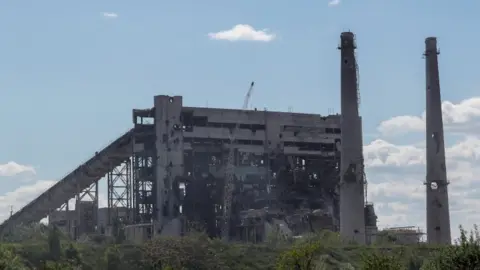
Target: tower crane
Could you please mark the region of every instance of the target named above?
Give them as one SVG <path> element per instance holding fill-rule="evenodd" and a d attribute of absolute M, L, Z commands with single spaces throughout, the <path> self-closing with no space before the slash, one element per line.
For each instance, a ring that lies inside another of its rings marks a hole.
<path fill-rule="evenodd" d="M 229 151 L 226 165 L 225 170 L 225 179 L 223 207 L 223 214 L 221 230 L 221 236 L 223 240 L 227 241 L 229 240 L 230 230 L 231 208 L 232 202 L 232 196 L 234 187 L 235 171 L 235 152 L 234 143 L 236 139 L 236 134 L 239 128 L 241 120 L 239 120 L 230 134 L 230 139 Z M 254 82 L 252 81 L 249 88 L 244 100 L 242 111 L 247 110 L 254 85 Z"/>

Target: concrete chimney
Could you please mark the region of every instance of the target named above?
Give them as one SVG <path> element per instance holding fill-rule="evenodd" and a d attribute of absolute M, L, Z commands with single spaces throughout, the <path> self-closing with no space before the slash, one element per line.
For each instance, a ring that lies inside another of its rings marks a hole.
<path fill-rule="evenodd" d="M 443 123 L 442 115 L 440 87 L 439 78 L 437 41 L 435 37 L 429 37 L 425 39 L 426 79 L 426 184 L 426 207 L 427 239 L 428 243 L 437 244 L 451 244 L 450 217 L 449 213 L 448 184 L 446 168 Z"/>
<path fill-rule="evenodd" d="M 364 204 L 364 174 L 363 153 L 362 130 L 361 119 L 359 115 L 359 98 L 357 78 L 357 63 L 355 57 L 355 51 L 356 47 L 354 34 L 350 32 L 345 32 L 340 35 L 341 67 L 341 160 L 340 185 L 340 233 L 343 238 L 354 241 L 360 244 L 365 244 L 366 240 L 365 229 Z"/>

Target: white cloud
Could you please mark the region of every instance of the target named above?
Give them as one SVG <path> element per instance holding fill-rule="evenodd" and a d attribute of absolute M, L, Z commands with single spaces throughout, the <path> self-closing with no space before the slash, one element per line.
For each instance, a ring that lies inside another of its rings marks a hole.
<path fill-rule="evenodd" d="M 329 0 L 328 6 L 336 6 L 340 4 L 342 2 L 339 0 L 331 0 L 330 2 Z"/>
<path fill-rule="evenodd" d="M 103 17 L 111 19 L 114 19 L 118 17 L 118 14 L 117 13 L 109 12 L 104 12 L 102 13 Z"/>
<path fill-rule="evenodd" d="M 456 104 L 445 100 L 442 104 L 442 113 L 444 122 L 445 130 L 450 132 L 464 134 L 477 134 L 480 130 L 480 97 L 475 97 L 461 101 Z M 378 131 L 385 136 L 389 136 L 402 135 L 411 132 L 420 132 L 425 130 L 425 111 L 422 115 L 416 116 L 410 115 L 398 116 L 382 122 L 379 124 Z"/>
<path fill-rule="evenodd" d="M 36 198 L 57 182 L 58 181 L 48 180 L 45 181 L 38 181 L 33 183 L 33 184 L 22 186 L 12 191 L 6 193 L 0 196 L 0 223 L 9 217 L 11 207 L 15 213 L 31 201 Z M 100 190 L 99 195 L 99 207 L 107 207 L 108 203 L 106 195 Z M 75 209 L 75 200 L 71 199 L 69 202 L 69 209 L 71 210 Z M 102 178 L 100 181 L 106 182 Z M 88 196 L 84 197 L 88 199 Z M 45 222 L 45 219 L 41 220 Z"/>
<path fill-rule="evenodd" d="M 25 173 L 35 174 L 36 172 L 34 168 L 32 166 L 22 165 L 12 161 L 9 162 L 5 164 L 0 164 L 0 176 L 13 176 L 18 174 Z"/>
<path fill-rule="evenodd" d="M 401 135 L 409 132 L 416 131 L 416 132 L 425 130 L 425 122 L 422 117 L 406 115 L 404 116 L 397 116 L 385 121 L 381 122 L 378 128 L 378 130 L 381 134 L 386 136 L 397 135 Z"/>
<path fill-rule="evenodd" d="M 388 142 L 380 139 L 376 139 L 364 147 L 364 152 L 365 166 L 368 167 L 393 166 L 406 166 L 411 165 L 424 164 L 425 157 L 424 150 L 410 145 L 395 145 Z"/>
<path fill-rule="evenodd" d="M 53 185 L 56 181 L 38 181 L 32 184 L 20 187 L 12 191 L 6 193 L 0 196 L 0 222 L 3 222 L 9 215 L 10 210 L 12 207 L 14 212 L 19 210 L 28 203 Z"/>
<path fill-rule="evenodd" d="M 237 24 L 231 29 L 208 34 L 209 38 L 215 40 L 241 41 L 250 41 L 269 42 L 275 39 L 276 35 L 271 33 L 269 33 L 268 29 L 259 30 L 255 30 L 252 26 L 245 24 Z"/>
<path fill-rule="evenodd" d="M 425 141 L 414 144 L 398 144 L 388 140 L 395 139 L 389 136 L 394 135 L 423 132 L 425 127 L 425 113 L 421 116 L 404 116 L 394 117 L 381 123 L 378 129 L 384 137 L 377 138 L 364 146 L 364 154 L 368 183 L 368 200 L 374 202 L 378 217 L 380 227 L 399 226 L 425 226 L 425 187 L 423 183 L 425 179 Z M 450 182 L 449 189 L 452 235 L 458 238 L 458 226 L 462 225 L 467 228 L 472 228 L 473 224 L 480 224 L 480 216 L 477 209 L 480 202 L 480 169 L 478 165 L 480 161 L 480 128 L 480 98 L 471 98 L 455 104 L 447 101 L 442 103 L 446 140 L 451 142 L 446 148 L 447 176 Z"/>

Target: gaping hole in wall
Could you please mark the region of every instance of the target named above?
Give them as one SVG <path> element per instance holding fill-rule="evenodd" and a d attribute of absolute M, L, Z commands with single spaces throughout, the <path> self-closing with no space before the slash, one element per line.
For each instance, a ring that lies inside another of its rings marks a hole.
<path fill-rule="evenodd" d="M 174 100 L 173 97 L 170 97 L 169 99 L 169 103 L 173 103 Z"/>
<path fill-rule="evenodd" d="M 348 59 L 345 58 L 343 61 L 344 64 L 348 64 Z"/>
<path fill-rule="evenodd" d="M 341 129 L 339 128 L 325 128 L 325 133 L 330 134 L 341 134 Z"/>
<path fill-rule="evenodd" d="M 437 190 L 438 188 L 438 183 L 436 182 L 431 182 L 430 185 L 431 190 Z"/>
<path fill-rule="evenodd" d="M 357 179 L 356 174 L 356 166 L 354 163 L 350 163 L 348 167 L 344 173 L 343 177 L 344 181 L 348 183 L 352 183 L 356 182 Z"/>
<path fill-rule="evenodd" d="M 154 118 L 152 117 L 142 117 L 138 116 L 137 115 L 135 124 L 144 125 L 150 125 L 154 124 Z"/>
<path fill-rule="evenodd" d="M 263 134 L 257 140 L 237 140 L 237 144 L 254 145 L 272 145 L 263 153 L 250 153 L 250 147 L 245 147 L 244 151 L 237 151 L 235 162 L 241 174 L 236 177 L 235 186 L 230 187 L 234 190 L 231 207 L 233 223 L 243 224 L 240 218 L 247 211 L 254 221 L 259 214 L 257 210 L 268 206 L 271 211 L 275 210 L 292 220 L 292 231 L 295 235 L 323 228 L 334 228 L 338 222 L 338 211 L 334 205 L 338 205 L 338 192 L 336 188 L 339 173 L 338 168 L 337 154 L 338 150 L 333 140 L 339 136 L 330 136 L 331 134 L 340 133 L 340 129 L 329 128 L 327 135 L 324 128 L 318 128 L 320 136 L 325 136 L 325 142 L 306 142 L 302 140 L 290 140 L 289 136 L 296 131 L 299 137 L 304 129 L 308 135 L 310 128 L 298 127 L 291 130 L 277 130 L 277 140 L 265 140 Z M 185 160 L 185 171 L 189 181 L 181 212 L 190 220 L 202 221 L 207 228 L 211 227 L 209 235 L 219 236 L 221 223 L 216 217 L 222 214 L 222 206 L 224 198 L 224 179 L 222 175 L 214 176 L 222 170 L 222 165 L 215 162 L 226 162 L 226 155 L 224 145 L 230 142 L 229 138 L 218 139 L 193 137 L 191 135 L 183 140 L 190 144 L 194 150 L 189 150 L 188 158 L 192 161 Z M 180 126 L 201 126 L 221 128 L 223 132 L 228 133 L 228 128 L 237 126 L 234 122 L 225 122 L 202 116 L 184 113 L 181 119 Z M 295 172 L 289 169 L 287 160 L 280 147 L 284 142 L 286 147 L 295 147 L 300 151 L 321 151 L 321 155 L 297 152 L 292 161 L 296 168 Z M 250 124 L 244 124 L 238 128 L 249 135 L 264 128 Z M 318 210 L 318 216 L 298 220 L 297 216 L 303 217 L 305 209 Z M 283 139 L 278 139 L 283 131 L 288 132 Z M 279 142 L 279 150 L 273 147 Z M 308 203 L 302 205 L 302 200 Z M 356 181 L 355 175 L 352 181 Z"/>
<path fill-rule="evenodd" d="M 335 150 L 337 151 L 341 151 L 341 139 L 335 139 Z"/>

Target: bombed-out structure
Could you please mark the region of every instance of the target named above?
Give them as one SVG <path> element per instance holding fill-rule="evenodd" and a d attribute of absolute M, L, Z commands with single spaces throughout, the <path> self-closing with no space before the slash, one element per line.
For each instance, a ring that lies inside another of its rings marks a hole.
<path fill-rule="evenodd" d="M 324 229 L 339 231 L 343 237 L 362 244 L 372 242 L 377 234 L 377 218 L 372 203 L 366 203 L 364 161 L 362 151 L 362 120 L 359 114 L 358 66 L 355 55 L 356 43 L 352 32 L 341 33 L 339 48 L 341 64 L 341 114 L 325 115 L 260 110 L 209 108 L 185 106 L 182 96 L 155 95 L 152 108 L 132 110 L 133 128 L 99 151 L 37 198 L 15 213 L 0 226 L 0 233 L 6 234 L 18 224 L 35 222 L 49 215 L 50 222 L 64 229 L 76 238 L 89 233 L 111 233 L 114 226 L 120 221 L 124 224 L 127 236 L 135 241 L 143 241 L 155 235 L 182 235 L 195 226 L 200 226 L 212 237 L 252 242 L 263 242 L 270 233 L 291 237 Z M 98 181 L 107 178 L 108 207 L 99 209 Z M 70 210 L 68 202 L 74 197 L 76 203 L 75 210 Z"/>
<path fill-rule="evenodd" d="M 224 190 L 226 162 L 230 144 L 230 135 L 238 121 L 240 123 L 234 144 L 235 154 L 235 181 L 232 199 L 230 230 L 232 238 L 251 234 L 254 229 L 260 235 L 266 221 L 273 221 L 295 233 L 317 227 L 335 229 L 339 224 L 337 181 L 340 162 L 340 117 L 264 111 L 248 111 L 221 109 L 184 107 L 181 97 L 156 96 L 154 104 L 162 106 L 147 110 L 135 110 L 134 149 L 134 160 L 144 160 L 145 150 L 159 160 L 160 152 L 165 156 L 154 165 L 157 178 L 164 179 L 163 183 L 151 182 L 151 189 L 156 191 L 141 190 L 139 194 L 149 194 L 136 200 L 134 218 L 138 223 L 153 220 L 171 220 L 182 214 L 187 220 L 202 224 L 211 236 L 220 236 L 220 226 L 224 203 Z M 154 116 L 156 124 L 142 124 L 144 117 Z M 150 170 L 147 165 L 136 170 Z M 154 152 L 148 145 L 157 145 Z M 146 178 L 139 181 L 152 181 Z M 158 129 L 165 123 L 169 125 Z"/>

